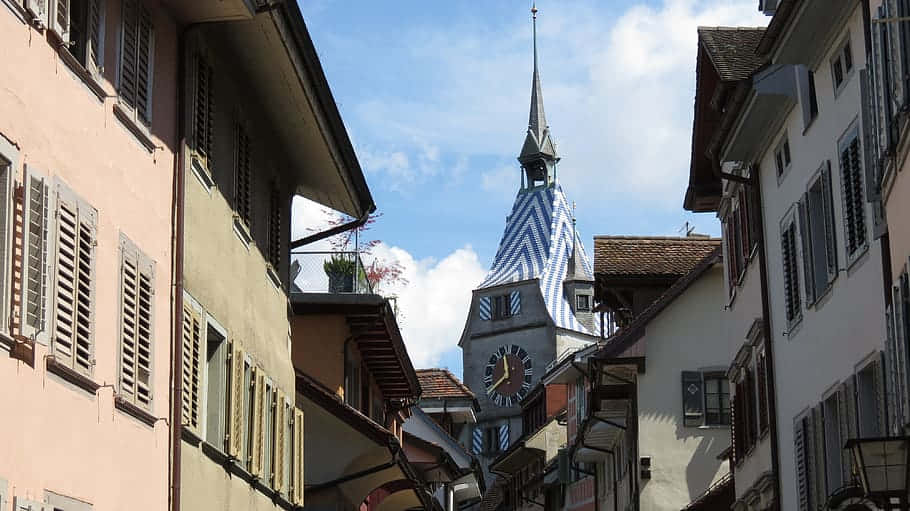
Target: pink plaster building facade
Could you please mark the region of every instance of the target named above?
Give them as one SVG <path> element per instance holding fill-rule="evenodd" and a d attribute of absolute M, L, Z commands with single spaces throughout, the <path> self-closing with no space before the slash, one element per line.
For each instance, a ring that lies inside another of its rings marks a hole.
<path fill-rule="evenodd" d="M 177 23 L 157 1 L 135 0 L 0 0 L 0 45 L 4 53 L 0 71 L 0 361 L 0 405 L 4 418 L 0 425 L 0 509 L 57 509 L 81 511 L 93 509 L 167 509 L 168 496 L 171 239 L 175 139 L 177 135 Z"/>

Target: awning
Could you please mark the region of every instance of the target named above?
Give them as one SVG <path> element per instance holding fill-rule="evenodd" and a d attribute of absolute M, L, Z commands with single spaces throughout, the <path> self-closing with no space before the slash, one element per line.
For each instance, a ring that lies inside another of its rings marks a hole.
<path fill-rule="evenodd" d="M 383 427 L 341 402 L 332 392 L 302 373 L 298 373 L 296 380 L 297 395 L 296 404 L 303 412 L 305 421 L 304 450 L 305 456 L 305 504 L 307 508 L 316 509 L 341 498 L 353 505 L 358 505 L 375 490 L 408 481 L 406 488 L 387 493 L 389 497 L 395 496 L 395 500 L 383 507 L 384 511 L 398 511 L 412 507 L 394 507 L 394 501 L 430 501 L 414 468 L 410 464 L 395 436 Z M 413 499 L 407 498 L 397 493 L 412 493 Z"/>

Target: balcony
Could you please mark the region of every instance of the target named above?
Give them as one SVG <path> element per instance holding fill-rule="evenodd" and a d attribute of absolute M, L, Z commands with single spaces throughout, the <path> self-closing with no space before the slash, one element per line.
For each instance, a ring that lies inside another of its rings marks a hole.
<path fill-rule="evenodd" d="M 373 289 L 368 278 L 368 267 L 364 265 L 360 252 L 326 251 L 292 251 L 290 263 L 291 293 L 355 294 L 373 294 Z"/>

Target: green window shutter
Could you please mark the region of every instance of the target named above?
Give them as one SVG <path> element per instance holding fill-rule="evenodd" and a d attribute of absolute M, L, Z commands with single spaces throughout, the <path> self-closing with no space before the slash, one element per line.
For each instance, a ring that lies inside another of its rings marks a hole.
<path fill-rule="evenodd" d="M 48 179 L 31 166 L 25 165 L 23 205 L 22 282 L 20 290 L 20 330 L 23 335 L 44 343 L 48 342 L 48 326 L 50 322 L 47 303 L 49 284 L 49 257 L 51 241 L 49 234 L 52 217 L 49 213 L 53 208 Z"/>

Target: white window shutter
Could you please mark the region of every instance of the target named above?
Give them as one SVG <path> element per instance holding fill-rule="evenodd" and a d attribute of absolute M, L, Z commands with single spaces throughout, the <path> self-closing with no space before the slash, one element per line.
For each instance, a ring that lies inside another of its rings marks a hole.
<path fill-rule="evenodd" d="M 121 234 L 120 343 L 120 391 L 123 397 L 129 399 L 137 406 L 150 410 L 152 405 L 153 323 L 154 263 L 137 248 L 129 239 Z M 200 322 L 193 333 L 199 337 L 195 340 L 190 339 L 192 348 L 199 350 L 199 354 L 193 353 L 196 364 L 195 371 L 196 388 L 192 392 L 196 410 L 196 424 L 198 425 L 198 410 L 200 398 L 198 389 L 201 359 L 201 316 L 197 314 L 194 320 Z"/>
<path fill-rule="evenodd" d="M 87 30 L 88 34 L 86 45 L 86 65 L 90 73 L 97 76 L 103 72 L 106 11 L 105 0 L 87 0 L 86 17 Z"/>
<path fill-rule="evenodd" d="M 50 20 L 49 27 L 62 41 L 69 42 L 70 14 L 70 0 L 47 0 L 51 2 Z"/>
<path fill-rule="evenodd" d="M 479 318 L 485 321 L 490 320 L 492 316 L 492 308 L 491 299 L 488 295 L 479 299 Z"/>
<path fill-rule="evenodd" d="M 195 431 L 199 431 L 200 423 L 200 397 L 201 383 L 200 379 L 201 349 L 202 321 L 200 312 L 189 303 L 184 301 L 182 361 L 182 424 Z"/>
<path fill-rule="evenodd" d="M 44 505 L 39 502 L 29 500 L 19 496 L 13 496 L 13 511 L 44 511 Z"/>
<path fill-rule="evenodd" d="M 13 165 L 8 165 L 0 166 L 0 295 L 0 332 L 9 333 L 9 321 L 11 316 L 12 264 L 13 214 Z"/>
<path fill-rule="evenodd" d="M 91 376 L 94 364 L 94 315 L 95 255 L 97 212 L 78 198 L 59 181 L 57 185 L 54 294 L 55 298 L 54 327 L 52 349 L 55 360 L 87 376 Z"/>
<path fill-rule="evenodd" d="M 19 296 L 20 312 L 19 325 L 21 334 L 45 344 L 49 341 L 48 328 L 50 323 L 48 299 L 51 240 L 50 234 L 52 217 L 48 212 L 53 211 L 52 198 L 48 179 L 33 167 L 26 165 L 24 174 L 23 199 L 22 283 Z"/>
<path fill-rule="evenodd" d="M 244 378 L 244 353 L 238 342 L 234 341 L 231 346 L 229 361 L 230 384 L 229 393 L 229 407 L 227 449 L 228 455 L 235 459 L 239 459 L 243 449 L 243 432 L 244 420 L 243 416 Z"/>
<path fill-rule="evenodd" d="M 293 477 L 291 502 L 296 505 L 302 506 L 304 501 L 304 415 L 302 410 L 294 407 L 293 436 L 293 465 L 292 469 Z"/>

